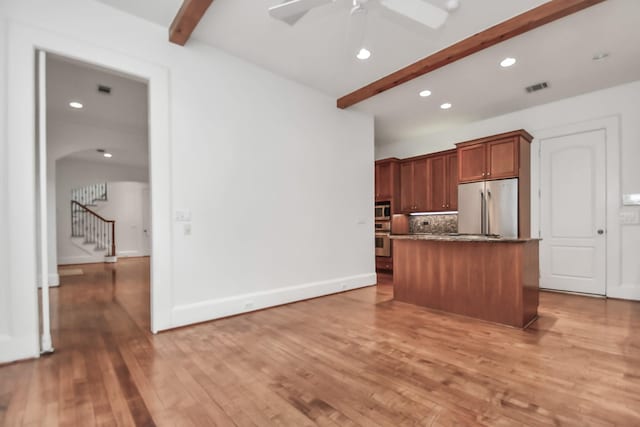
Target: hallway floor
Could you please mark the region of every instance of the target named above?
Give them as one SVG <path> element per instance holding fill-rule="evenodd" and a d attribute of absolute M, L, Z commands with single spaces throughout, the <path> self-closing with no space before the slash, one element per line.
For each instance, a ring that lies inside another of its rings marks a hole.
<path fill-rule="evenodd" d="M 519 425 L 640 426 L 640 303 L 541 293 L 540 319 L 525 331 L 432 311 L 392 301 L 392 277 L 381 276 L 381 285 L 174 330 L 154 336 L 149 333 L 149 258 L 121 259 L 116 265 L 86 265 L 73 267 L 83 271 L 62 277 L 62 286 L 52 290 L 52 319 L 55 354 L 40 359 L 0 366 L 0 425 L 51 425 L 84 426 L 99 425 L 340 426 L 467 425 L 512 426 Z"/>

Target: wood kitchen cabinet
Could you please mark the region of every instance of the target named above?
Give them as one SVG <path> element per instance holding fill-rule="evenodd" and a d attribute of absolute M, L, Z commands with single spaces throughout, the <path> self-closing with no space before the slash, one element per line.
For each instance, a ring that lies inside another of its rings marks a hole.
<path fill-rule="evenodd" d="M 380 256 L 376 257 L 376 271 L 392 271 L 393 269 L 393 258 L 391 257 L 383 257 Z"/>
<path fill-rule="evenodd" d="M 488 180 L 512 178 L 518 177 L 521 166 L 521 148 L 528 150 L 532 137 L 526 132 L 521 130 L 457 144 L 458 162 L 458 179 L 460 183 Z"/>
<path fill-rule="evenodd" d="M 458 157 L 456 152 L 451 153 L 453 154 L 449 154 L 445 157 L 447 168 L 447 187 L 446 189 L 448 198 L 447 199 L 447 210 L 453 211 L 457 211 L 458 207 Z"/>
<path fill-rule="evenodd" d="M 375 201 L 390 201 L 393 205 L 394 199 L 399 198 L 400 185 L 399 164 L 399 160 L 395 158 L 380 160 L 375 162 Z"/>
<path fill-rule="evenodd" d="M 419 158 L 406 161 L 400 163 L 400 211 L 404 213 L 421 212 L 427 211 L 429 207 L 427 194 L 428 174 L 428 158 Z"/>
<path fill-rule="evenodd" d="M 428 157 L 428 210 L 432 212 L 457 210 L 457 187 L 458 183 L 457 166 L 457 152 L 447 152 Z"/>

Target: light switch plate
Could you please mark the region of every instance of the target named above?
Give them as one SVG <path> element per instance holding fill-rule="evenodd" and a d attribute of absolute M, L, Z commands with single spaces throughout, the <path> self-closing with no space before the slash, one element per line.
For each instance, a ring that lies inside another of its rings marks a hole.
<path fill-rule="evenodd" d="M 620 224 L 627 225 L 635 225 L 640 224 L 640 211 L 635 210 L 637 211 L 628 211 L 620 212 L 619 216 L 620 220 Z"/>
<path fill-rule="evenodd" d="M 636 206 L 636 205 L 640 206 L 640 193 L 635 193 L 637 194 L 623 194 L 623 205 L 628 206 Z"/>

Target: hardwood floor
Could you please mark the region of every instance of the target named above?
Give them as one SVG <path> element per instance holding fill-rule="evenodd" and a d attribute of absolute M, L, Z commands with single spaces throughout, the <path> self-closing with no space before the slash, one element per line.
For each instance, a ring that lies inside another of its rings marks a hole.
<path fill-rule="evenodd" d="M 526 331 L 433 311 L 392 301 L 391 277 L 383 276 L 377 286 L 152 335 L 148 331 L 148 259 L 121 259 L 115 267 L 107 265 L 80 266 L 84 275 L 63 276 L 63 286 L 52 291 L 52 303 L 55 355 L 0 367 L 0 425 L 100 425 L 341 426 L 468 425 L 513 426 L 517 425 L 640 426 L 640 303 L 546 293 L 541 294 L 540 320 Z"/>

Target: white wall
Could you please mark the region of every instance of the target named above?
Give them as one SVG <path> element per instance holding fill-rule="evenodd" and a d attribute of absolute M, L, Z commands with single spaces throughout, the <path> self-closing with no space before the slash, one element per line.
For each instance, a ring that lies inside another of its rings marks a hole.
<path fill-rule="evenodd" d="M 167 30 L 88 0 L 13 0 L 5 2 L 13 27 L 34 26 L 55 36 L 59 46 L 64 36 L 70 45 L 94 45 L 110 58 L 118 55 L 164 67 L 169 71 L 171 168 L 160 172 L 151 164 L 151 173 L 170 177 L 171 187 L 160 189 L 171 195 L 171 212 L 153 212 L 153 222 L 164 221 L 179 208 L 192 212 L 192 235 L 184 235 L 182 224 L 173 223 L 171 276 L 163 295 L 173 295 L 168 312 L 154 313 L 156 319 L 161 316 L 160 328 L 172 327 L 375 283 L 372 225 L 373 185 L 373 118 L 335 108 L 335 99 L 281 77 L 194 40 L 185 48 L 167 43 Z M 17 91 L 11 93 L 16 98 L 1 102 L 20 103 Z M 21 151 L 14 158 L 25 158 Z"/>
<path fill-rule="evenodd" d="M 532 108 L 462 126 L 450 131 L 428 135 L 421 138 L 376 146 L 376 158 L 396 157 L 400 158 L 452 148 L 455 143 L 480 137 L 522 128 L 530 132 L 535 137 L 537 133 L 562 126 L 595 120 L 613 116 L 618 117 L 620 125 L 620 163 L 621 193 L 616 196 L 620 202 L 619 211 L 639 211 L 639 208 L 621 206 L 622 193 L 640 193 L 640 170 L 638 163 L 640 155 L 640 81 L 639 81 Z M 633 299 L 640 299 L 640 263 L 638 259 L 640 252 L 640 225 L 622 225 L 620 235 L 614 237 L 614 245 L 621 247 L 622 260 L 608 268 L 620 269 L 618 283 L 607 283 L 607 294 Z M 537 187 L 538 183 L 533 181 L 532 186 Z M 535 151 L 531 157 L 537 156 Z"/>
<path fill-rule="evenodd" d="M 117 251 L 119 256 L 137 256 L 150 255 L 143 250 L 142 239 L 142 189 L 148 189 L 148 172 L 146 168 L 123 165 L 92 162 L 66 158 L 56 161 L 56 182 L 57 264 L 68 264 L 100 262 L 104 259 L 95 255 L 90 255 L 74 244 L 71 239 L 70 210 L 71 190 L 77 188 L 97 183 L 108 182 L 108 202 L 98 202 L 96 207 L 92 209 L 104 217 L 116 220 L 116 235 Z M 135 182 L 114 182 L 116 181 L 137 181 Z"/>
<path fill-rule="evenodd" d="M 0 336 L 4 335 L 9 333 L 9 300 L 7 282 L 9 281 L 7 263 L 9 246 L 7 228 L 4 226 L 0 226 Z M 5 201 L 7 200 L 7 166 L 6 162 L 7 158 L 6 147 L 6 143 L 0 143 L 0 224 L 7 224 L 7 205 Z M 4 20 L 0 19 L 0 100 L 6 99 L 6 24 Z M 0 139 L 4 142 L 7 138 L 5 125 L 6 117 L 6 102 L 0 102 Z M 0 3 L 0 15 L 5 6 Z"/>

